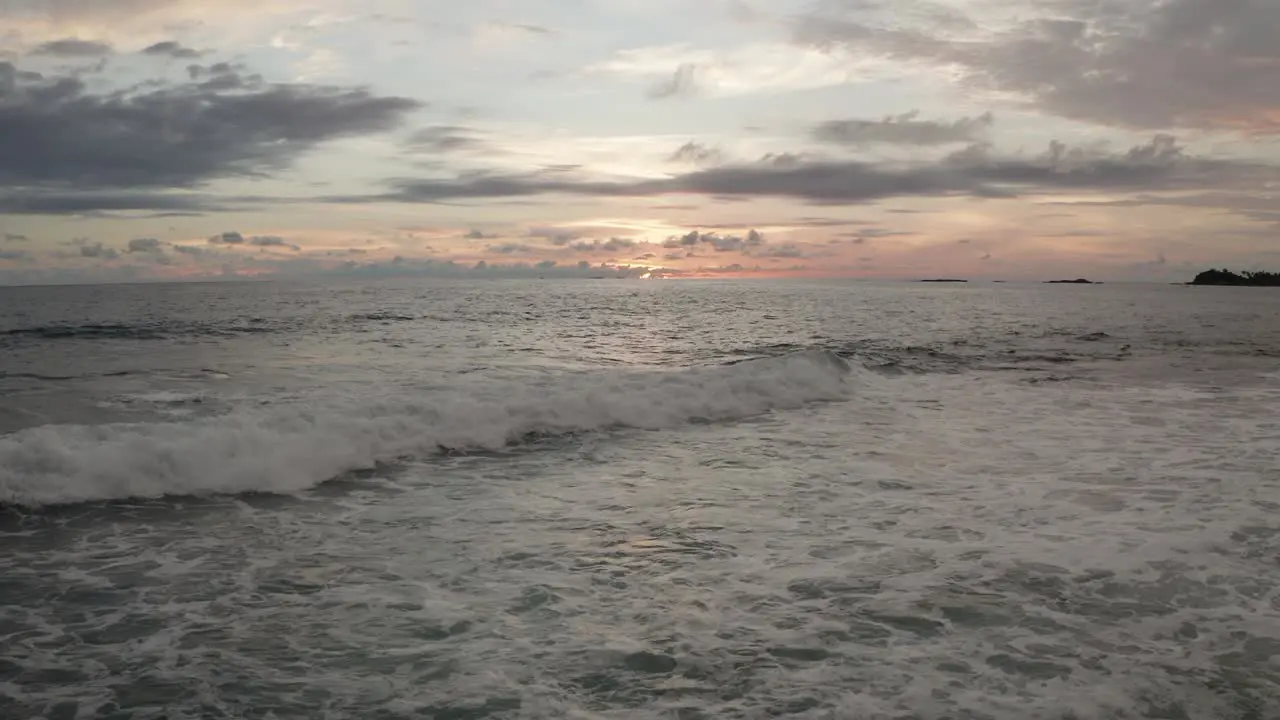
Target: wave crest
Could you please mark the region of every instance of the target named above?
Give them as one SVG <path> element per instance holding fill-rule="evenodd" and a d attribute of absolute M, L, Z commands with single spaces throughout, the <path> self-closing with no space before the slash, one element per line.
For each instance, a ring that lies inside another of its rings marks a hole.
<path fill-rule="evenodd" d="M 0 438 L 0 501 L 29 507 L 131 498 L 251 492 L 296 492 L 377 462 L 450 450 L 497 450 L 531 437 L 626 427 L 662 430 L 695 421 L 724 421 L 845 397 L 849 363 L 831 351 L 813 350 L 726 366 L 657 373 L 601 374 L 562 378 L 551 385 L 490 388 L 483 398 L 460 390 L 434 393 L 418 400 L 370 403 L 354 406 L 321 405 L 241 412 L 189 422 L 96 425 L 54 425 L 31 428 Z"/>

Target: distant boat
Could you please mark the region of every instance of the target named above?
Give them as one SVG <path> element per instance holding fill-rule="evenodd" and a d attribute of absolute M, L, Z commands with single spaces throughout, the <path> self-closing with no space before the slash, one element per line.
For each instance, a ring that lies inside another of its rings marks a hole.
<path fill-rule="evenodd" d="M 1096 283 L 1087 279 L 1081 278 L 1073 280 L 1061 280 L 1045 281 L 1045 284 L 1103 284 L 1101 283 Z"/>

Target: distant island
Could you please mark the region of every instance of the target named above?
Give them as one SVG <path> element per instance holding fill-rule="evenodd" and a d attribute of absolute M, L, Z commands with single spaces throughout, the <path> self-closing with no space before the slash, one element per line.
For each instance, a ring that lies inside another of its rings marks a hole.
<path fill-rule="evenodd" d="M 966 283 L 969 281 L 965 279 L 959 279 L 940 278 L 936 279 L 923 279 L 918 282 L 933 283 Z"/>
<path fill-rule="evenodd" d="M 1096 283 L 1084 278 L 1080 278 L 1073 280 L 1060 280 L 1046 281 L 1046 284 L 1103 284 L 1101 283 Z"/>
<path fill-rule="evenodd" d="M 1280 273 L 1244 271 L 1238 274 L 1226 269 L 1213 269 L 1199 273 L 1188 285 L 1195 285 L 1280 287 Z"/>

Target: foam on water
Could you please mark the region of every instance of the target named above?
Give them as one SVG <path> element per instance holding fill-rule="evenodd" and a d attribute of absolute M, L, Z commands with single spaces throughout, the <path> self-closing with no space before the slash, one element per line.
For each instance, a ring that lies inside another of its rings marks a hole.
<path fill-rule="evenodd" d="M 844 397 L 849 364 L 830 351 L 816 350 L 732 365 L 661 373 L 603 373 L 566 376 L 545 384 L 434 392 L 420 398 L 339 405 L 324 402 L 267 410 L 243 411 L 190 422 L 40 426 L 0 438 L 0 501 L 32 506 L 130 498 L 248 492 L 294 492 L 375 463 L 442 451 L 496 450 L 526 438 L 620 427 L 659 429 L 694 421 L 737 419 L 773 410 Z"/>
<path fill-rule="evenodd" d="M 405 467 L 381 483 L 357 483 L 300 498 L 246 498 L 67 509 L 30 518 L 31 533 L 5 535 L 9 554 L 0 558 L 0 620 L 13 630 L 6 659 L 0 659 L 0 690 L 31 710 L 76 702 L 83 717 L 127 708 L 138 716 L 223 717 L 759 718 L 781 716 L 883 720 L 1269 720 L 1280 712 L 1280 582 L 1273 569 L 1280 538 L 1273 521 L 1279 484 L 1273 390 L 1074 383 L 1030 385 L 1004 374 L 971 377 L 940 373 L 860 385 L 855 401 L 813 404 L 743 422 L 672 426 L 649 433 L 623 432 L 511 456 L 442 458 Z"/>
<path fill-rule="evenodd" d="M 30 291 L 0 305 L 0 328 L 105 324 L 165 328 L 165 338 L 4 336 L 0 445 L 0 488 L 30 504 L 192 493 L 190 497 L 0 509 L 0 718 L 515 718 L 985 720 L 1269 720 L 1280 717 L 1280 473 L 1278 295 L 1105 285 L 1062 296 L 1061 287 L 924 288 L 856 283 L 539 283 L 446 287 L 416 281 L 397 287 L 210 286 Z M 205 403 L 134 402 L 96 412 L 93 403 L 161 392 L 204 393 Z M 175 329 L 271 326 L 274 332 L 179 334 Z M 877 370 L 849 374 L 839 356 L 799 351 L 816 344 Z M 154 423 L 162 413 L 188 408 L 203 418 Z M 343 478 L 341 471 L 416 455 Z M 439 453 L 440 446 L 499 452 Z"/>

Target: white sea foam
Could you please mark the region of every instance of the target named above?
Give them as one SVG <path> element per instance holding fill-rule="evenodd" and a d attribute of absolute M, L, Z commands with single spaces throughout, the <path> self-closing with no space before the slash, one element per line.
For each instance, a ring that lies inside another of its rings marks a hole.
<path fill-rule="evenodd" d="M 844 396 L 850 366 L 833 352 L 809 351 L 781 357 L 723 366 L 662 373 L 601 374 L 566 377 L 547 385 L 488 388 L 482 395 L 460 390 L 407 400 L 369 402 L 341 407 L 324 403 L 263 411 L 246 411 L 189 422 L 41 426 L 0 438 L 0 501 L 32 506 L 131 498 L 247 492 L 295 492 L 376 462 L 446 450 L 493 450 L 530 435 L 583 432 L 615 427 L 660 429 L 700 420 L 731 420 Z"/>

